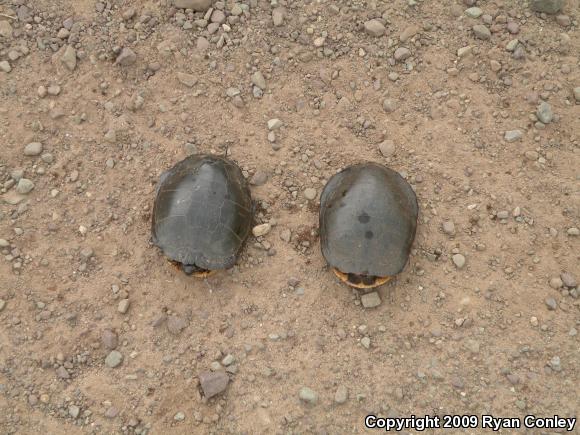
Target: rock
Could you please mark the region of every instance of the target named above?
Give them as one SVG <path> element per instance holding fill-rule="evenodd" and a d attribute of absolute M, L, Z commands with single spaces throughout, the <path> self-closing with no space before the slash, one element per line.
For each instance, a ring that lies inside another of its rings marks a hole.
<path fill-rule="evenodd" d="M 405 42 L 410 39 L 414 36 L 419 33 L 420 29 L 416 26 L 414 25 L 410 25 L 405 28 L 401 33 L 399 37 L 400 41 L 404 43 Z"/>
<path fill-rule="evenodd" d="M 187 327 L 187 323 L 185 319 L 181 317 L 174 315 L 172 315 L 167 318 L 167 328 L 170 333 L 174 335 L 178 335 L 181 331 Z"/>
<path fill-rule="evenodd" d="M 452 260 L 455 265 L 458 269 L 462 269 L 464 266 L 466 262 L 466 261 L 465 257 L 461 254 L 454 254 L 452 258 Z"/>
<path fill-rule="evenodd" d="M 129 308 L 130 304 L 130 300 L 128 299 L 123 299 L 119 302 L 118 307 L 118 312 L 122 314 L 126 314 Z"/>
<path fill-rule="evenodd" d="M 229 366 L 235 362 L 235 359 L 233 355 L 229 354 L 223 358 L 221 363 L 222 363 L 223 366 Z"/>
<path fill-rule="evenodd" d="M 65 379 L 70 379 L 70 375 L 64 366 L 60 366 L 56 369 L 56 373 L 57 377 L 64 380 Z"/>
<path fill-rule="evenodd" d="M 575 87 L 573 91 L 574 97 L 577 103 L 580 103 L 580 86 L 576 87 Z"/>
<path fill-rule="evenodd" d="M 463 58 L 469 56 L 473 51 L 473 47 L 471 46 L 466 46 L 458 49 L 457 54 L 457 55 L 459 58 Z"/>
<path fill-rule="evenodd" d="M 304 387 L 300 389 L 299 393 L 299 397 L 302 401 L 311 405 L 315 405 L 317 403 L 318 399 L 318 394 L 313 390 L 307 387 Z"/>
<path fill-rule="evenodd" d="M 304 195 L 307 200 L 314 200 L 317 196 L 317 190 L 313 188 L 306 188 L 304 191 Z"/>
<path fill-rule="evenodd" d="M 281 120 L 277 119 L 270 119 L 267 123 L 268 128 L 271 132 L 272 131 L 279 129 L 281 126 L 282 128 L 283 123 Z"/>
<path fill-rule="evenodd" d="M 517 141 L 521 139 L 524 133 L 520 130 L 512 130 L 510 131 L 506 131 L 504 135 L 504 139 L 509 143 Z"/>
<path fill-rule="evenodd" d="M 0 312 L 2 312 L 6 305 L 6 301 L 5 301 L 1 299 L 0 300 Z"/>
<path fill-rule="evenodd" d="M 259 237 L 267 235 L 270 231 L 272 226 L 268 223 L 263 223 L 265 224 L 260 224 L 253 227 L 252 232 L 255 237 Z"/>
<path fill-rule="evenodd" d="M 367 34 L 374 37 L 379 37 L 384 35 L 386 30 L 386 29 L 382 22 L 376 19 L 372 19 L 364 23 L 364 29 Z"/>
<path fill-rule="evenodd" d="M 363 337 L 360 342 L 361 342 L 361 344 L 364 348 L 369 349 L 370 347 L 371 342 L 369 337 Z"/>
<path fill-rule="evenodd" d="M 388 113 L 391 113 L 397 109 L 397 105 L 396 101 L 390 98 L 387 98 L 383 100 L 383 102 L 382 106 L 384 111 Z"/>
<path fill-rule="evenodd" d="M 33 182 L 29 179 L 21 178 L 18 182 L 16 189 L 16 192 L 19 194 L 24 195 L 29 193 L 33 190 L 35 186 Z"/>
<path fill-rule="evenodd" d="M 224 12 L 218 9 L 215 9 L 212 13 L 210 19 L 211 22 L 220 25 L 224 23 L 226 19 Z"/>
<path fill-rule="evenodd" d="M 263 75 L 260 71 L 257 71 L 251 75 L 251 82 L 256 86 L 263 91 L 264 90 L 266 89 L 266 81 Z"/>
<path fill-rule="evenodd" d="M 16 205 L 23 201 L 25 198 L 25 196 L 17 193 L 18 192 L 13 191 L 9 191 L 2 196 L 2 201 L 7 204 L 12 205 Z"/>
<path fill-rule="evenodd" d="M 198 82 L 198 79 L 194 76 L 190 74 L 179 72 L 177 74 L 178 81 L 186 86 L 191 88 L 192 87 Z"/>
<path fill-rule="evenodd" d="M 68 45 L 67 45 L 61 58 L 61 62 L 66 66 L 69 71 L 73 71 L 76 67 L 77 63 L 77 56 L 76 51 L 72 46 Z"/>
<path fill-rule="evenodd" d="M 114 419 L 119 413 L 119 409 L 113 406 L 111 406 L 105 411 L 104 416 L 109 419 Z"/>
<path fill-rule="evenodd" d="M 453 221 L 444 221 L 442 225 L 442 229 L 444 233 L 451 236 L 455 235 L 455 226 Z"/>
<path fill-rule="evenodd" d="M 28 144 L 27 144 L 24 149 L 24 155 L 27 156 L 37 156 L 41 153 L 43 149 L 43 145 L 41 143 L 37 142 L 32 142 Z"/>
<path fill-rule="evenodd" d="M 381 300 L 379 295 L 378 292 L 370 292 L 372 293 L 363 294 L 361 297 L 361 303 L 364 308 L 373 308 L 377 307 L 381 304 Z"/>
<path fill-rule="evenodd" d="M 12 69 L 8 61 L 0 61 L 0 71 L 7 73 L 11 72 Z"/>
<path fill-rule="evenodd" d="M 378 147 L 381 154 L 385 157 L 390 157 L 394 155 L 396 150 L 394 142 L 391 140 L 386 140 L 382 142 L 381 142 Z"/>
<path fill-rule="evenodd" d="M 118 345 L 118 338 L 117 334 L 113 331 L 109 329 L 105 329 L 101 335 L 101 341 L 106 350 L 115 350 Z"/>
<path fill-rule="evenodd" d="M 568 236 L 571 236 L 576 237 L 580 235 L 580 229 L 576 227 L 569 227 L 566 232 Z"/>
<path fill-rule="evenodd" d="M 182 411 L 178 412 L 174 415 L 174 420 L 177 421 L 183 421 L 185 419 L 185 415 Z"/>
<path fill-rule="evenodd" d="M 563 27 L 567 27 L 571 25 L 571 21 L 570 16 L 561 14 L 556 17 L 556 21 L 559 25 Z"/>
<path fill-rule="evenodd" d="M 481 9 L 477 7 L 472 7 L 465 10 L 465 14 L 471 18 L 473 18 L 475 19 L 480 17 L 483 13 L 482 9 Z"/>
<path fill-rule="evenodd" d="M 346 387 L 342 385 L 337 388 L 334 398 L 335 403 L 340 404 L 341 404 L 345 403 L 348 399 L 348 391 Z"/>
<path fill-rule="evenodd" d="M 412 55 L 411 54 L 410 50 L 404 47 L 400 47 L 395 50 L 394 55 L 394 59 L 397 61 L 403 61 L 410 57 Z"/>
<path fill-rule="evenodd" d="M 484 25 L 474 25 L 472 29 L 474 33 L 474 34 L 478 39 L 485 40 L 489 40 L 491 37 L 491 33 L 489 29 Z"/>
<path fill-rule="evenodd" d="M 115 65 L 126 66 L 134 64 L 136 61 L 136 54 L 130 48 L 126 47 L 124 47 L 116 58 Z"/>
<path fill-rule="evenodd" d="M 213 372 L 209 371 L 204 371 L 199 374 L 199 380 L 201 388 L 206 399 L 213 397 L 225 391 L 227 387 L 229 381 L 229 377 L 225 372 L 221 371 L 217 371 Z"/>
<path fill-rule="evenodd" d="M 174 0 L 174 7 L 182 9 L 190 9 L 197 12 L 205 12 L 210 8 L 212 4 L 212 0 Z"/>
<path fill-rule="evenodd" d="M 78 406 L 74 405 L 70 405 L 68 408 L 68 414 L 74 419 L 75 419 L 79 416 L 80 412 L 80 408 Z"/>
<path fill-rule="evenodd" d="M 506 210 L 501 210 L 503 211 L 499 211 L 496 213 L 496 217 L 499 219 L 508 219 L 509 217 L 509 212 Z"/>
<path fill-rule="evenodd" d="M 12 26 L 9 21 L 5 20 L 0 20 L 0 36 L 1 36 L 6 39 L 10 39 L 12 36 L 13 30 Z"/>
<path fill-rule="evenodd" d="M 546 13 L 551 14 L 555 14 L 561 10 L 564 4 L 564 0 L 531 0 L 530 7 L 533 11 Z"/>
<path fill-rule="evenodd" d="M 285 12 L 284 8 L 279 7 L 272 9 L 272 18 L 274 26 L 277 27 L 282 26 L 284 22 Z"/>
<path fill-rule="evenodd" d="M 549 297 L 545 299 L 545 303 L 549 311 L 550 310 L 556 310 L 557 308 L 557 303 L 555 299 L 551 297 Z"/>
<path fill-rule="evenodd" d="M 538 106 L 536 114 L 538 118 L 542 123 L 547 124 L 551 123 L 553 119 L 553 113 L 550 104 L 544 101 Z"/>
<path fill-rule="evenodd" d="M 268 179 L 268 175 L 265 171 L 257 170 L 252 177 L 251 176 L 250 183 L 251 185 L 260 186 L 264 185 L 267 181 Z"/>
<path fill-rule="evenodd" d="M 519 26 L 516 22 L 512 21 L 511 21 L 507 23 L 506 28 L 510 34 L 518 34 L 519 32 Z"/>
<path fill-rule="evenodd" d="M 107 367 L 111 368 L 115 368 L 119 366 L 122 363 L 123 359 L 123 355 L 119 352 L 115 350 L 114 350 L 109 353 L 105 359 L 105 363 Z"/>
<path fill-rule="evenodd" d="M 572 273 L 568 272 L 562 272 L 560 276 L 561 282 L 562 280 L 563 285 L 569 288 L 573 288 L 577 287 L 577 281 L 575 277 Z"/>

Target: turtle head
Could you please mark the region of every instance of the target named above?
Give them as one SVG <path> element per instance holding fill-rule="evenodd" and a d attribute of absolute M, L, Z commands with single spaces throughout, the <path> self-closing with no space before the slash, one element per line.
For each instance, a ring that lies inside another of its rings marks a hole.
<path fill-rule="evenodd" d="M 182 270 L 187 276 L 192 275 L 197 268 L 193 265 L 182 264 Z"/>

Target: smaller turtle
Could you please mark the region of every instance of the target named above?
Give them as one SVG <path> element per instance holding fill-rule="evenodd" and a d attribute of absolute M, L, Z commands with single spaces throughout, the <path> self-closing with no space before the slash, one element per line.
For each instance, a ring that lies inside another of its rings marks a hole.
<path fill-rule="evenodd" d="M 383 165 L 372 163 L 364 163 L 348 167 L 331 177 L 322 192 L 319 217 L 321 246 L 322 254 L 340 280 L 355 288 L 372 288 L 383 284 L 402 271 L 407 262 L 416 231 L 418 212 L 418 205 L 415 193 L 409 184 L 396 172 Z"/>
<path fill-rule="evenodd" d="M 235 263 L 250 232 L 253 219 L 253 205 L 249 188 L 240 168 L 230 160 L 221 157 L 200 154 L 189 156 L 162 174 L 156 189 L 156 195 L 152 216 L 152 243 L 159 247 L 170 261 L 181 268 L 188 275 L 204 277 L 216 270 L 231 268 Z"/>

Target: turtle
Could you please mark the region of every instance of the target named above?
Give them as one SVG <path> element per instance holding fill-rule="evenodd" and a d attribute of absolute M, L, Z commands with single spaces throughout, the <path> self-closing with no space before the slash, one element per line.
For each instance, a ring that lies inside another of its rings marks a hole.
<path fill-rule="evenodd" d="M 233 267 L 251 230 L 254 212 L 254 207 L 249 188 L 240 168 L 233 162 L 223 157 L 204 154 L 193 154 L 179 162 L 161 175 L 156 189 L 151 228 L 151 242 L 162 250 L 167 259 L 188 275 L 205 277 L 215 271 Z"/>
<path fill-rule="evenodd" d="M 363 289 L 373 288 L 388 282 L 405 267 L 416 233 L 418 213 L 418 205 L 416 195 L 411 187 L 399 173 L 381 164 L 369 162 L 348 166 L 331 177 L 321 192 L 319 218 L 320 240 L 322 255 L 339 279 L 352 287 Z"/>

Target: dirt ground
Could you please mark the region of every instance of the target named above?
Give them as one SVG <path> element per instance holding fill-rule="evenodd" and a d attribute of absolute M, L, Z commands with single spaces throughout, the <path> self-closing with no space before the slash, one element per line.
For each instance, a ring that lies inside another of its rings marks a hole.
<path fill-rule="evenodd" d="M 175 8 L 171 0 L 0 0 L 0 433 L 7 434 L 67 433 L 240 434 L 363 433 L 365 415 L 393 416 L 464 414 L 510 417 L 580 416 L 580 302 L 577 281 L 580 277 L 580 76 L 579 1 L 567 0 L 560 12 L 552 15 L 533 11 L 527 1 L 324 0 L 216 2 L 205 0 L 176 0 L 201 12 Z M 318 234 L 318 199 L 325 182 L 342 167 L 362 161 L 381 162 L 403 174 L 417 194 L 420 210 L 417 236 L 406 268 L 395 280 L 377 289 L 382 302 L 377 308 L 363 308 L 359 294 L 337 280 L 321 256 Z M 192 152 L 225 154 L 238 163 L 251 183 L 252 196 L 259 204 L 255 223 L 272 225 L 266 236 L 250 237 L 236 267 L 202 281 L 177 272 L 149 241 L 154 189 L 160 174 Z M 208 370 L 225 371 L 230 381 L 225 391 L 208 400 L 201 393 L 198 374 Z M 447 430 L 451 433 L 481 433 L 479 428 Z M 274 118 L 283 125 L 269 132 L 268 121 Z M 549 433 L 555 430 L 521 429 L 521 433 Z"/>

